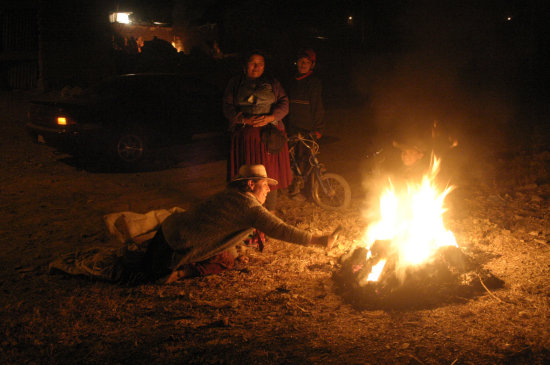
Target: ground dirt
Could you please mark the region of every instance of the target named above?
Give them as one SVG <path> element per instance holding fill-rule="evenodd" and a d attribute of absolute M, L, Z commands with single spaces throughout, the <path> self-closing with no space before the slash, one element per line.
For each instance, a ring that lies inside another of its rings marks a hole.
<path fill-rule="evenodd" d="M 298 246 L 270 239 L 262 253 L 249 249 L 250 263 L 219 275 L 185 280 L 172 285 L 146 285 L 130 288 L 102 282 L 48 273 L 48 263 L 61 255 L 80 248 L 117 245 L 104 228 L 103 215 L 128 210 L 143 213 L 157 208 L 185 207 L 225 187 L 225 160 L 184 161 L 163 170 L 128 173 L 92 171 L 49 147 L 33 143 L 24 131 L 25 103 L 29 94 L 13 92 L 2 95 L 2 114 L 0 122 L 0 254 L 0 362 L 4 364 L 101 364 L 144 363 L 270 364 L 293 363 L 335 364 L 541 364 L 550 362 L 550 150 L 544 144 L 528 149 L 493 149 L 487 144 L 472 140 L 470 152 L 455 160 L 454 190 L 447 199 L 446 225 L 454 232 L 461 249 L 483 262 L 483 267 L 505 282 L 504 288 L 427 307 L 392 310 L 364 310 L 345 301 L 336 291 L 332 276 L 340 267 L 342 256 L 359 245 L 369 221 L 362 172 L 364 137 L 361 127 L 365 115 L 346 108 L 328 108 L 328 143 L 322 147 L 321 157 L 329 170 L 346 176 L 353 188 L 353 203 L 349 210 L 336 212 L 321 209 L 311 202 L 281 195 L 277 214 L 289 223 L 314 232 L 327 232 L 339 225 L 344 226 L 338 245 L 331 250 Z"/>

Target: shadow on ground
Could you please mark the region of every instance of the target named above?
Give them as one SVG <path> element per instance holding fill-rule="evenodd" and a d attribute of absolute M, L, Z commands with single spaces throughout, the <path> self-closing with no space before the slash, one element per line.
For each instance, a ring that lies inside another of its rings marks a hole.
<path fill-rule="evenodd" d="M 147 159 L 134 166 L 122 166 L 114 161 L 110 158 L 95 154 L 78 151 L 61 149 L 57 151 L 61 157 L 57 160 L 79 170 L 84 170 L 93 173 L 127 173 L 160 171 L 178 167 L 189 167 L 217 161 L 225 160 L 227 157 L 228 145 L 225 136 L 214 136 L 195 140 L 188 144 L 177 145 L 160 148 L 152 152 Z"/>

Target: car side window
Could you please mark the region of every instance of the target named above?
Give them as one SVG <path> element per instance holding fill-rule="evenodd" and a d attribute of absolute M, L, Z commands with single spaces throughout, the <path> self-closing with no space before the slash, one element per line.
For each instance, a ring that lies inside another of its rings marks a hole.
<path fill-rule="evenodd" d="M 94 94 L 98 97 L 103 100 L 111 100 L 116 99 L 125 94 L 125 90 L 129 89 L 127 85 L 128 81 L 120 78 L 117 78 L 101 84 L 96 87 Z"/>
<path fill-rule="evenodd" d="M 205 82 L 199 79 L 191 78 L 181 78 L 175 86 L 175 91 L 181 95 L 192 96 L 209 96 L 216 95 L 216 87 Z"/>

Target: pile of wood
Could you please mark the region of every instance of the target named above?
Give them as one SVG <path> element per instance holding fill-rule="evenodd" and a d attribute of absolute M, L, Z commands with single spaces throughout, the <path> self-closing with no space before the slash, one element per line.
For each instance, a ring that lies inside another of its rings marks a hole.
<path fill-rule="evenodd" d="M 367 249 L 361 247 L 342 257 L 342 264 L 334 276 L 338 292 L 345 300 L 360 309 L 379 309 L 432 308 L 455 302 L 463 302 L 484 293 L 491 294 L 491 290 L 504 287 L 504 282 L 485 269 L 472 257 L 459 248 L 450 246 L 440 248 L 430 261 L 417 266 L 411 266 L 401 271 L 397 271 L 398 256 L 393 250 L 390 241 L 377 241 L 371 248 L 371 257 L 367 259 Z M 377 281 L 367 281 L 366 279 L 372 269 L 384 257 L 387 261 Z"/>

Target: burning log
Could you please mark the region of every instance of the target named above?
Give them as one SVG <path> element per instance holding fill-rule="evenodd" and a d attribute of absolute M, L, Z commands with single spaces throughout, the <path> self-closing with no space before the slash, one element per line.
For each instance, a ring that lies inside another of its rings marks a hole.
<path fill-rule="evenodd" d="M 387 241 L 378 241 L 374 246 L 379 254 L 374 254 L 367 258 L 367 250 L 361 247 L 356 249 L 347 257 L 343 258 L 342 265 L 339 271 L 333 275 L 340 295 L 350 303 L 360 309 L 430 308 L 454 302 L 461 302 L 482 294 L 488 289 L 497 289 L 503 287 L 504 282 L 483 268 L 474 258 L 463 252 L 460 248 L 453 246 L 442 247 L 438 249 L 432 261 L 416 266 L 409 266 L 402 275 L 397 269 L 398 255 L 391 252 L 391 244 Z M 386 263 L 376 281 L 367 279 L 372 270 L 381 259 L 381 252 L 385 253 Z"/>

